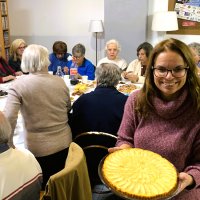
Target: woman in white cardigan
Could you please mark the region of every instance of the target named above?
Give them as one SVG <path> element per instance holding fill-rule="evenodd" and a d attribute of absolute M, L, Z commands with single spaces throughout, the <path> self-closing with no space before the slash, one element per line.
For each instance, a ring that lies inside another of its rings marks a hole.
<path fill-rule="evenodd" d="M 137 49 L 137 53 L 138 59 L 133 60 L 128 66 L 127 70 L 126 71 L 122 73 L 123 78 L 124 78 L 131 81 L 131 82 L 138 83 L 144 83 L 146 67 L 148 64 L 148 60 L 151 52 L 153 48 L 153 47 L 150 43 L 146 42 L 140 44 Z"/>

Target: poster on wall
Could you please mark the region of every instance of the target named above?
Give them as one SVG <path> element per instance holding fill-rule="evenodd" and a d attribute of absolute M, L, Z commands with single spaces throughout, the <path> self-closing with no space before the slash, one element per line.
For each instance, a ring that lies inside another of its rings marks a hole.
<path fill-rule="evenodd" d="M 167 33 L 174 34 L 193 34 L 197 35 L 200 34 L 200 0 L 170 0 L 168 8 L 169 8 L 169 11 L 176 11 L 178 20 L 178 24 L 179 28 L 177 31 L 170 31 Z"/>

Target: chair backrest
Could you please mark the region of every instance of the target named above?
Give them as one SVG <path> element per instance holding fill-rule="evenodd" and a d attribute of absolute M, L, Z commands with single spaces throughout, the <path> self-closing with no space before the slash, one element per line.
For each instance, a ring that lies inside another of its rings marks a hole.
<path fill-rule="evenodd" d="M 108 133 L 100 132 L 87 132 L 79 134 L 75 137 L 74 142 L 81 146 L 85 154 L 87 163 L 90 180 L 92 186 L 97 185 L 95 184 L 101 183 L 101 181 L 98 175 L 98 166 L 102 158 L 108 154 L 108 148 L 111 147 L 115 146 L 117 139 L 118 138 L 114 135 Z"/>
<path fill-rule="evenodd" d="M 46 186 L 44 195 L 42 199 L 45 200 L 49 199 L 54 200 L 92 200 L 92 195 L 90 182 L 87 167 L 85 156 L 83 151 L 81 147 L 75 143 L 73 141 L 70 145 L 69 150 L 64 169 L 50 177 Z"/>

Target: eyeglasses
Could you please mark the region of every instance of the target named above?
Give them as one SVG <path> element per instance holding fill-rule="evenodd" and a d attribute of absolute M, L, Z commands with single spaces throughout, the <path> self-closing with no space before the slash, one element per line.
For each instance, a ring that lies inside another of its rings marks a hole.
<path fill-rule="evenodd" d="M 16 48 L 20 50 L 27 48 L 26 47 L 28 46 L 23 46 L 21 47 Z"/>
<path fill-rule="evenodd" d="M 155 76 L 161 78 L 166 77 L 168 74 L 168 72 L 171 72 L 172 76 L 176 78 L 180 78 L 185 76 L 186 73 L 189 68 L 190 67 L 177 67 L 173 69 L 170 70 L 166 68 L 162 67 L 154 68 L 153 66 L 152 68 Z"/>
<path fill-rule="evenodd" d="M 79 60 L 84 56 L 73 56 L 74 59 Z"/>

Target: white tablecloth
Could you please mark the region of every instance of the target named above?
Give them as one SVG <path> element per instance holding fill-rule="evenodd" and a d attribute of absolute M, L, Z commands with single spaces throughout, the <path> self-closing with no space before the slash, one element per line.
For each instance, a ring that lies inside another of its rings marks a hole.
<path fill-rule="evenodd" d="M 23 120 L 22 115 L 19 113 L 16 127 L 14 135 L 14 142 L 15 146 L 20 147 L 24 147 L 24 137 Z M 4 97 L 0 97 L 0 111 L 3 111 L 4 109 L 7 97 L 5 95 Z M 2 90 L 7 91 L 12 83 L 14 82 L 12 81 L 7 83 L 1 84 L 0 85 L 0 90 Z M 64 80 L 70 91 L 70 96 L 73 93 L 74 89 L 75 86 L 70 84 L 70 80 L 69 79 L 65 80 L 67 79 Z M 136 85 L 138 89 L 142 87 L 142 84 L 134 84 Z M 86 92 L 90 92 L 90 91 L 94 90 L 94 86 L 93 88 L 89 88 Z M 76 100 L 79 96 L 77 95 L 72 97 Z"/>
<path fill-rule="evenodd" d="M 24 149 L 24 134 L 23 123 L 23 119 L 20 113 L 19 113 L 17 122 L 16 126 L 13 141 L 14 139 L 14 143 L 16 147 L 23 147 Z M 7 96 L 2 96 L 4 97 L 0 97 L 0 111 L 4 111 L 5 103 L 6 105 Z M 7 83 L 1 84 L 0 85 L 0 90 L 2 90 L 7 91 L 12 83 L 12 81 Z"/>

